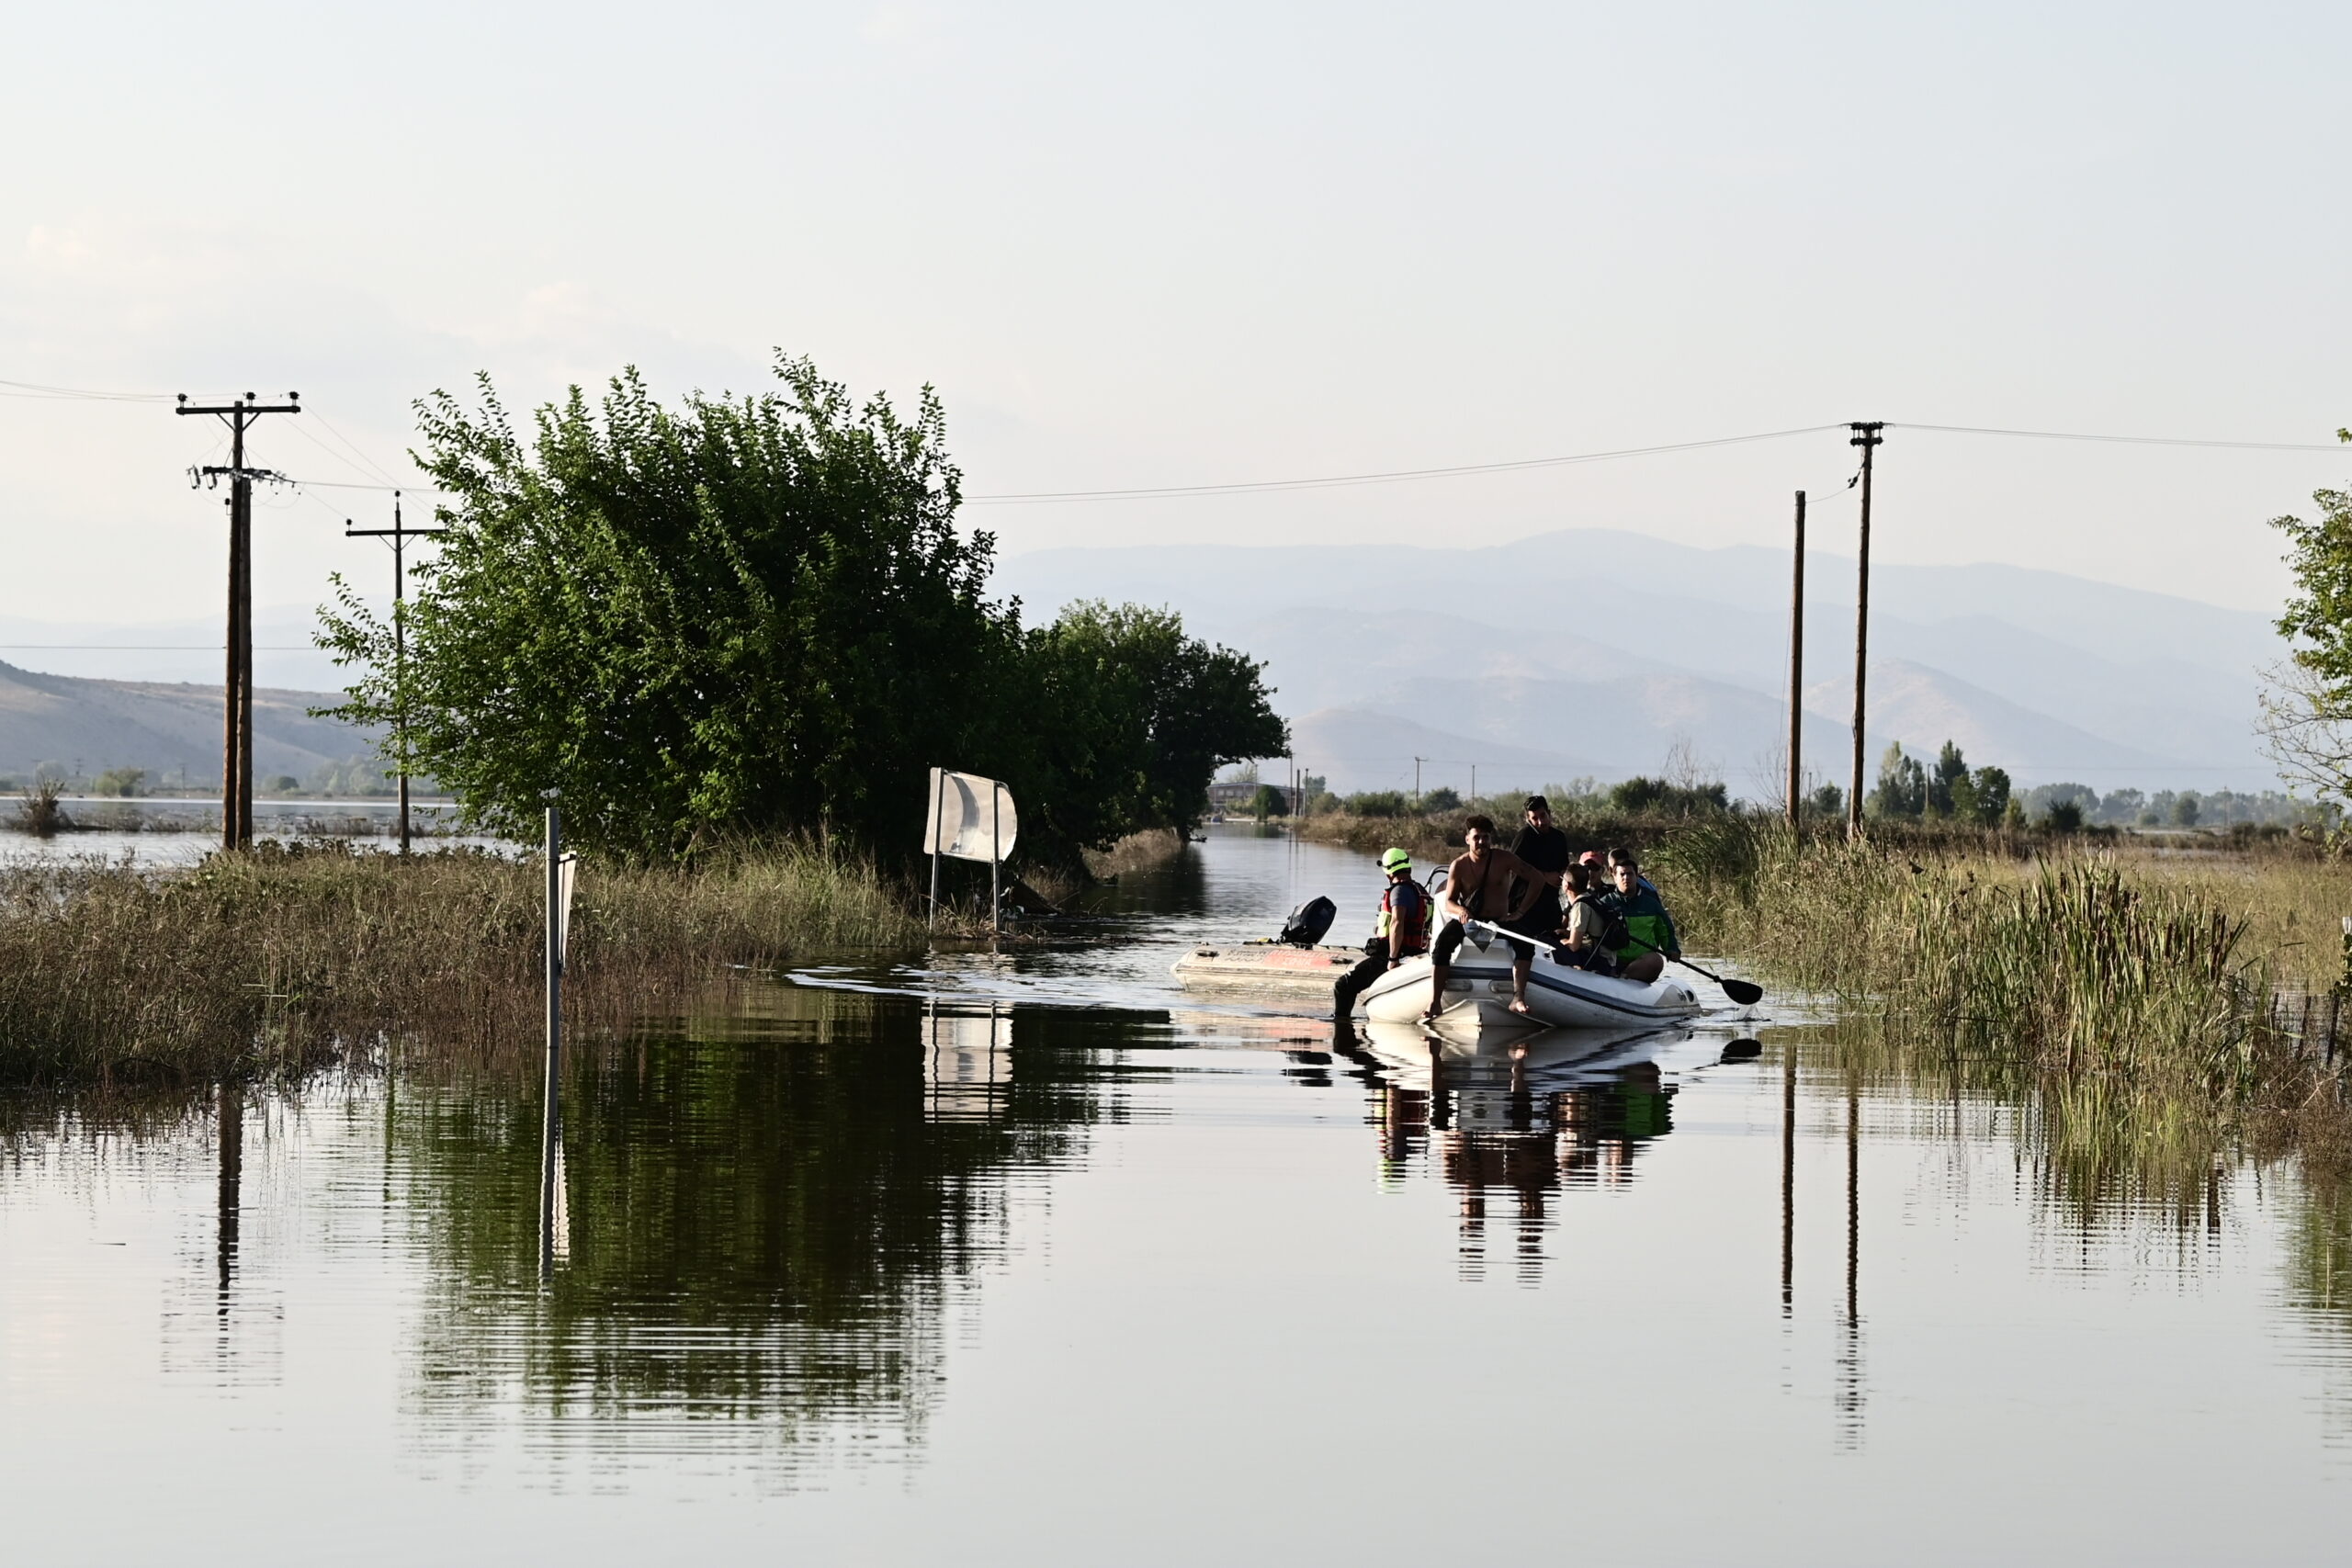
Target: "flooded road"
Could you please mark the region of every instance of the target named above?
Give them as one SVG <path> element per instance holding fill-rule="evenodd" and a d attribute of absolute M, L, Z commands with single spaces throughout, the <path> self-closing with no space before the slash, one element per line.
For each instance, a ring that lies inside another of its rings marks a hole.
<path fill-rule="evenodd" d="M 1337 1055 L 1314 1019 L 1175 991 L 1166 968 L 1191 943 L 1261 935 L 1316 892 L 1340 901 L 1339 942 L 1366 928 L 1381 876 L 1367 859 L 1236 829 L 1105 896 L 1100 940 L 1047 953 L 807 964 L 783 983 L 744 984 L 633 1043 L 576 1052 L 569 1073 L 562 1192 L 542 1285 L 536 1073 L 446 1066 L 187 1106 L 158 1102 L 103 1126 L 18 1104 L 0 1168 L 0 1479 L 11 1558 L 39 1562 L 652 1562 L 711 1551 L 814 1562 L 1406 1562 L 1506 1550 L 1599 1562 L 2337 1560 L 2352 1487 L 2352 1206 L 2309 1190 L 2291 1163 L 2226 1165 L 2185 1199 L 2081 1181 L 2016 1107 L 1885 1066 L 1828 1028 L 1761 1009 L 1637 1042 L 1550 1042 L 1518 1066 L 1493 1054 L 1431 1058 L 1410 1035 Z M 1740 1034 L 1764 1042 L 1755 1061 L 1721 1059 Z"/>

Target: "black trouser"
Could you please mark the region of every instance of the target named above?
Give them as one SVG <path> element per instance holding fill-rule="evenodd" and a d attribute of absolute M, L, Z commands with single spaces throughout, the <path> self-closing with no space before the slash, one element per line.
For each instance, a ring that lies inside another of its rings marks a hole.
<path fill-rule="evenodd" d="M 1351 1017 L 1358 998 L 1386 972 L 1391 964 L 1386 939 L 1378 939 L 1375 944 L 1368 944 L 1366 956 L 1333 984 L 1334 1017 L 1343 1021 Z M 1402 956 L 1408 958 L 1419 955 L 1408 952 Z"/>

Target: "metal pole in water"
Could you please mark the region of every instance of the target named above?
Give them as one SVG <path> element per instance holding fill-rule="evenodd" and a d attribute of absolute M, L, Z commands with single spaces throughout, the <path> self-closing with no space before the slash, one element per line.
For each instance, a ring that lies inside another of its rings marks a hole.
<path fill-rule="evenodd" d="M 992 781 L 990 812 L 991 839 L 991 939 L 1001 934 L 1001 888 L 1000 885 L 1001 785 Z"/>
<path fill-rule="evenodd" d="M 560 1060 L 561 1032 L 560 823 L 560 807 L 551 802 L 546 809 L 545 841 L 546 940 L 545 943 L 546 1032 L 540 1213 L 539 1269 L 542 1284 L 551 1278 L 553 1256 L 555 1176 L 560 1127 Z"/>

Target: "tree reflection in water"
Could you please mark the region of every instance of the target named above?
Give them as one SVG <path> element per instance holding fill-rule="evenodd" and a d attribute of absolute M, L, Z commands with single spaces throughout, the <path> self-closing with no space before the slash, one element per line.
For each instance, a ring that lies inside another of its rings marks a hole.
<path fill-rule="evenodd" d="M 521 1421 L 531 1444 L 632 1452 L 743 1441 L 770 1451 L 840 1437 L 876 1449 L 918 1441 L 939 1389 L 946 1315 L 958 1288 L 1003 1247 L 1010 1191 L 1024 1172 L 1070 1156 L 1075 1131 L 1114 1111 L 1053 1014 L 940 1016 L 905 1000 L 820 990 L 739 994 L 729 1013 L 684 1019 L 675 1031 L 573 1055 L 565 1089 L 563 1253 L 544 1290 L 537 1283 L 540 1104 L 529 1074 L 431 1089 L 404 1086 L 390 1135 L 401 1203 L 424 1228 L 432 1281 L 404 1402 L 428 1452 L 462 1453 L 491 1444 L 501 1423 Z M 1083 1033 L 1087 1047 L 1122 1043 L 1098 1019 Z"/>

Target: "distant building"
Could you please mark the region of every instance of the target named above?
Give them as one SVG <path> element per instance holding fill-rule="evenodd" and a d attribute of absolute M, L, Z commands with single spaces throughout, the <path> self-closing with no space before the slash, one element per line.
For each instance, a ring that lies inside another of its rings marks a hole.
<path fill-rule="evenodd" d="M 1213 782 L 1207 789 L 1209 809 L 1213 813 L 1245 814 L 1250 811 L 1260 789 L 1265 786 L 1260 780 L 1228 782 Z M 1286 797 L 1288 815 L 1298 815 L 1302 799 L 1302 791 L 1280 784 L 1272 786 Z"/>

